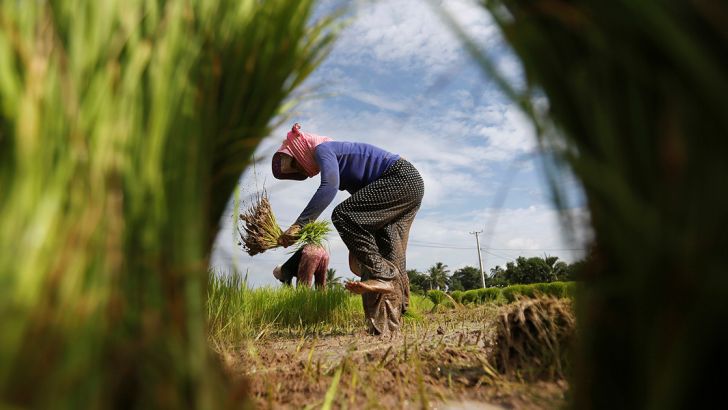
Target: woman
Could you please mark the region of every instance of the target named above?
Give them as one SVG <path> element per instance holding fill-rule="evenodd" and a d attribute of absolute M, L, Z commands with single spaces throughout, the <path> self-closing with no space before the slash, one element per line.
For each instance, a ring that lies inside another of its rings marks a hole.
<path fill-rule="evenodd" d="M 405 255 L 410 227 L 422 200 L 424 192 L 424 183 L 417 170 L 405 159 L 369 144 L 334 141 L 328 138 L 302 132 L 296 123 L 272 160 L 273 176 L 278 179 L 304 180 L 321 173 L 320 186 L 297 220 L 284 234 L 278 242 L 284 247 L 295 243 L 301 226 L 317 218 L 334 198 L 338 190 L 346 190 L 352 195 L 336 207 L 332 214 L 332 221 L 349 251 L 351 270 L 361 276 L 362 281 L 346 283 L 348 290 L 362 295 L 369 333 L 384 335 L 399 331 L 402 313 L 407 309 L 409 301 L 409 281 L 407 276 Z"/>

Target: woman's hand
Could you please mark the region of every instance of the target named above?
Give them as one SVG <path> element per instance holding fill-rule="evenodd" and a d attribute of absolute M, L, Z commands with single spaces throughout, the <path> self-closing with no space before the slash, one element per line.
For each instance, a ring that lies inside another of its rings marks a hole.
<path fill-rule="evenodd" d="M 298 240 L 301 227 L 298 225 L 294 224 L 285 231 L 278 239 L 278 244 L 286 248 L 294 243 Z"/>

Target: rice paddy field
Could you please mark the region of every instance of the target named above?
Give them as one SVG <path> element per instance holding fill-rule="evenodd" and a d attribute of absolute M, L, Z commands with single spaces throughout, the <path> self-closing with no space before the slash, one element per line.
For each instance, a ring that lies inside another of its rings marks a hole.
<path fill-rule="evenodd" d="M 236 275 L 221 278 L 212 275 L 208 289 L 209 342 L 219 357 L 228 376 L 237 382 L 256 408 L 493 408 L 546 409 L 563 407 L 569 385 L 561 375 L 531 377 L 526 373 L 507 374 L 497 368 L 493 345 L 498 333 L 498 320 L 512 305 L 503 300 L 478 304 L 440 303 L 436 305 L 427 296 L 413 295 L 401 334 L 387 339 L 365 335 L 361 298 L 336 287 L 324 290 L 281 288 L 248 288 L 243 277 Z"/>
<path fill-rule="evenodd" d="M 569 298 L 522 299 L 514 292 L 462 294 L 460 300 L 415 297 L 401 335 L 384 341 L 364 335 L 360 299 L 338 290 L 249 289 L 238 275 L 209 281 L 210 249 L 241 174 L 251 167 L 256 148 L 306 96 L 305 81 L 329 54 L 346 18 L 342 11 L 316 12 L 316 0 L 130 0 L 86 1 L 0 1 L 0 408 L 36 409 L 214 409 L 239 408 L 241 402 L 261 408 L 481 408 L 672 409 L 725 407 L 722 380 L 712 375 L 726 364 L 728 303 L 725 259 L 728 198 L 725 187 L 728 117 L 724 114 L 728 92 L 728 6 L 721 1 L 480 1 L 524 68 L 524 85 L 499 72 L 500 62 L 442 9 L 436 9 L 478 65 L 508 99 L 520 107 L 537 134 L 539 152 L 554 160 L 543 163 L 555 207 L 568 219 L 566 193 L 556 178 L 567 169 L 583 188 L 593 234 L 589 261 L 575 308 L 580 324 L 573 369 L 563 362 L 574 320 Z M 523 368 L 517 355 L 526 352 L 537 369 Z M 510 360 L 501 369 L 495 356 Z M 562 377 L 572 373 L 570 386 Z"/>

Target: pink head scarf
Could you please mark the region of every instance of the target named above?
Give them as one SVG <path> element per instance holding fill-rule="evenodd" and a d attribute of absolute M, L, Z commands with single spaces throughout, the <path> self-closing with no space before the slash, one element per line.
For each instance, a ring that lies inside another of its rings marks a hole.
<path fill-rule="evenodd" d="M 330 138 L 302 132 L 298 123 L 295 123 L 286 138 L 274 156 L 272 162 L 273 176 L 278 179 L 290 179 L 303 180 L 308 177 L 312 177 L 320 172 L 319 167 L 314 157 L 315 147 L 320 144 L 327 141 L 331 141 Z M 299 173 L 285 173 L 281 172 L 281 154 L 286 154 L 294 158 L 299 165 L 304 169 L 306 176 Z"/>

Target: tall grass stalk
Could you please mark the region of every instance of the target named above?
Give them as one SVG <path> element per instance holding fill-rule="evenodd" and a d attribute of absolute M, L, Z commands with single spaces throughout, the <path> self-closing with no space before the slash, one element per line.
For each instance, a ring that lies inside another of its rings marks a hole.
<path fill-rule="evenodd" d="M 272 287 L 250 288 L 238 273 L 222 277 L 212 274 L 210 278 L 207 302 L 211 338 L 224 342 L 233 342 L 259 336 L 262 332 L 279 333 L 287 332 L 306 333 L 320 331 L 347 332 L 361 326 L 363 315 L 360 301 L 346 290 L 339 288 L 331 288 L 323 290 L 315 290 L 303 287 Z"/>
<path fill-rule="evenodd" d="M 211 339 L 217 344 L 233 344 L 242 340 L 270 335 L 342 334 L 355 332 L 363 327 L 363 310 L 361 298 L 339 287 L 316 290 L 303 287 L 269 287 L 249 288 L 243 275 L 236 273 L 225 276 L 211 273 L 209 278 L 207 306 Z M 411 298 L 410 308 L 405 318 L 407 324 L 422 320 L 422 312 L 430 311 L 434 305 L 426 298 L 416 295 Z"/>
<path fill-rule="evenodd" d="M 332 16 L 311 23 L 313 0 L 132 0 L 80 1 L 0 1 L 0 285 L 0 407 L 63 408 L 222 408 L 228 397 L 210 359 L 204 330 L 208 256 L 227 200 L 259 141 L 268 134 L 274 118 L 281 114 L 286 100 L 324 57 L 332 41 Z"/>
<path fill-rule="evenodd" d="M 563 1 L 490 0 L 483 2 L 522 62 L 528 86 L 521 92 L 493 69 L 498 66 L 457 28 L 458 32 L 482 66 L 531 117 L 546 152 L 555 154 L 579 178 L 585 191 L 595 237 L 594 255 L 585 276 L 584 289 L 577 299 L 581 338 L 575 376 L 574 407 L 581 409 L 601 408 L 680 409 L 700 405 L 717 407 L 723 404 L 722 382 L 712 374 L 728 364 L 724 351 L 728 336 L 722 325 L 728 318 L 728 292 L 728 277 L 725 273 L 725 251 L 728 247 L 728 193 L 726 187 L 728 140 L 728 3 L 716 1 L 671 1 L 593 0 Z M 556 168 L 548 168 L 556 205 L 565 206 Z M 537 106 L 531 102 L 546 97 L 547 103 Z"/>

